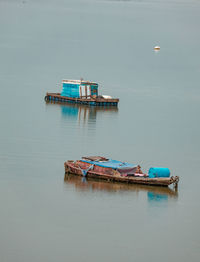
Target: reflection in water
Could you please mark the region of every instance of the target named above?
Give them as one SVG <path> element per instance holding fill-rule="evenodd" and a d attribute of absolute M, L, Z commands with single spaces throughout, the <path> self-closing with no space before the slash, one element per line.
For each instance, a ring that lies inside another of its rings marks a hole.
<path fill-rule="evenodd" d="M 148 194 L 147 194 L 149 202 L 153 201 L 160 202 L 168 200 L 168 195 L 166 194 L 159 194 L 152 192 L 148 192 Z"/>
<path fill-rule="evenodd" d="M 61 109 L 61 111 L 63 119 L 69 119 L 78 120 L 79 124 L 81 123 L 85 124 L 86 123 L 95 123 L 96 121 L 97 114 L 102 112 L 103 113 L 115 114 L 118 112 L 118 108 L 114 106 L 115 107 L 90 106 L 77 104 L 56 102 L 57 103 L 48 101 L 46 104 L 48 106 L 52 105 L 55 106 L 59 106 Z"/>
<path fill-rule="evenodd" d="M 117 192 L 128 191 L 132 191 L 138 193 L 144 191 L 142 192 L 147 192 L 147 196 L 149 201 L 164 201 L 168 200 L 168 197 L 172 198 L 176 198 L 178 197 L 178 193 L 177 191 L 167 187 L 163 187 L 149 186 L 132 184 L 118 183 L 109 182 L 90 178 L 84 178 L 71 174 L 65 174 L 64 181 L 65 183 L 70 184 L 74 186 L 76 190 L 81 191 L 104 191 L 113 193 Z"/>
<path fill-rule="evenodd" d="M 71 118 L 77 119 L 78 113 L 78 108 L 76 107 L 65 106 L 61 106 L 62 114 L 62 116 L 66 117 Z"/>

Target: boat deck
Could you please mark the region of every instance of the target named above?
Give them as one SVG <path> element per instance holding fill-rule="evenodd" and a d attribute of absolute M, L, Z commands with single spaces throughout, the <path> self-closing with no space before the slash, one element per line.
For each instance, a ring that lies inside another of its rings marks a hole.
<path fill-rule="evenodd" d="M 93 106 L 117 106 L 119 101 L 119 99 L 112 99 L 114 98 L 108 99 L 98 97 L 96 98 L 88 97 L 76 98 L 61 96 L 61 94 L 59 93 L 46 93 L 45 100 L 46 101 L 63 102 L 68 102 L 81 104 Z"/>

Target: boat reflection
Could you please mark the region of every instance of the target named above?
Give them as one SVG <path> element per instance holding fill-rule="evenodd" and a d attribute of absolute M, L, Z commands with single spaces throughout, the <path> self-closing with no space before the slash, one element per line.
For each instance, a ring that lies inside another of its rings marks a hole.
<path fill-rule="evenodd" d="M 144 191 L 142 192 L 147 192 L 147 197 L 149 201 L 155 201 L 168 200 L 168 197 L 173 198 L 177 198 L 178 194 L 177 190 L 174 190 L 168 187 L 158 187 L 154 186 L 138 185 L 134 184 L 116 183 L 106 182 L 108 181 L 97 180 L 90 178 L 85 178 L 81 177 L 71 174 L 65 174 L 64 178 L 64 182 L 67 184 L 73 185 L 77 191 L 104 191 L 113 193 L 117 192 L 130 191 L 138 193 Z"/>
<path fill-rule="evenodd" d="M 77 104 L 56 102 L 47 101 L 45 105 L 49 106 L 53 105 L 54 107 L 59 106 L 61 110 L 61 112 L 63 119 L 71 119 L 78 120 L 79 124 L 81 122 L 85 123 L 90 122 L 95 122 L 98 113 L 111 114 L 115 114 L 118 112 L 118 108 L 116 106 L 110 107 L 112 106 L 107 107 L 99 106 L 90 106 Z"/>
<path fill-rule="evenodd" d="M 161 193 L 157 193 L 150 191 L 147 193 L 148 201 L 151 202 L 164 202 L 168 200 L 168 195 L 166 194 Z"/>

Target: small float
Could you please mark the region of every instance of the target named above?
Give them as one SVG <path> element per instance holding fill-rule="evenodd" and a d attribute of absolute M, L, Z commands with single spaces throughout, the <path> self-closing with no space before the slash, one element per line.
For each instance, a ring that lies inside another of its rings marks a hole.
<path fill-rule="evenodd" d="M 155 46 L 154 49 L 155 51 L 159 51 L 160 50 L 160 46 Z"/>
<path fill-rule="evenodd" d="M 62 92 L 60 93 L 46 93 L 45 100 L 45 101 L 60 102 L 65 102 L 95 106 L 117 106 L 120 99 L 116 98 L 112 98 L 111 96 L 105 95 L 99 95 L 98 92 L 98 84 L 94 82 L 87 81 L 81 80 L 63 80 L 62 83 Z"/>
<path fill-rule="evenodd" d="M 91 178 L 101 179 L 106 180 L 112 182 L 119 182 L 148 185 L 159 186 L 168 186 L 173 183 L 176 188 L 179 181 L 179 176 L 170 176 L 170 172 L 168 168 L 158 167 L 150 168 L 148 174 L 144 174 L 141 169 L 140 165 L 135 165 L 124 162 L 119 161 L 105 158 L 100 156 L 91 156 L 89 157 L 84 157 L 80 160 L 72 161 L 74 160 L 69 160 L 64 163 L 65 170 L 65 174 L 74 174 L 80 176 Z"/>

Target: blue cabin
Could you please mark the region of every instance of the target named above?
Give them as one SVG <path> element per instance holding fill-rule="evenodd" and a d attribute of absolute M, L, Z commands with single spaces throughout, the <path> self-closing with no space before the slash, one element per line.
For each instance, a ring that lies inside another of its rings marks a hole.
<path fill-rule="evenodd" d="M 98 95 L 98 84 L 94 82 L 92 82 L 81 80 L 63 80 L 62 83 L 62 89 L 61 96 L 73 98 L 92 98 L 92 97 L 96 98 Z"/>

